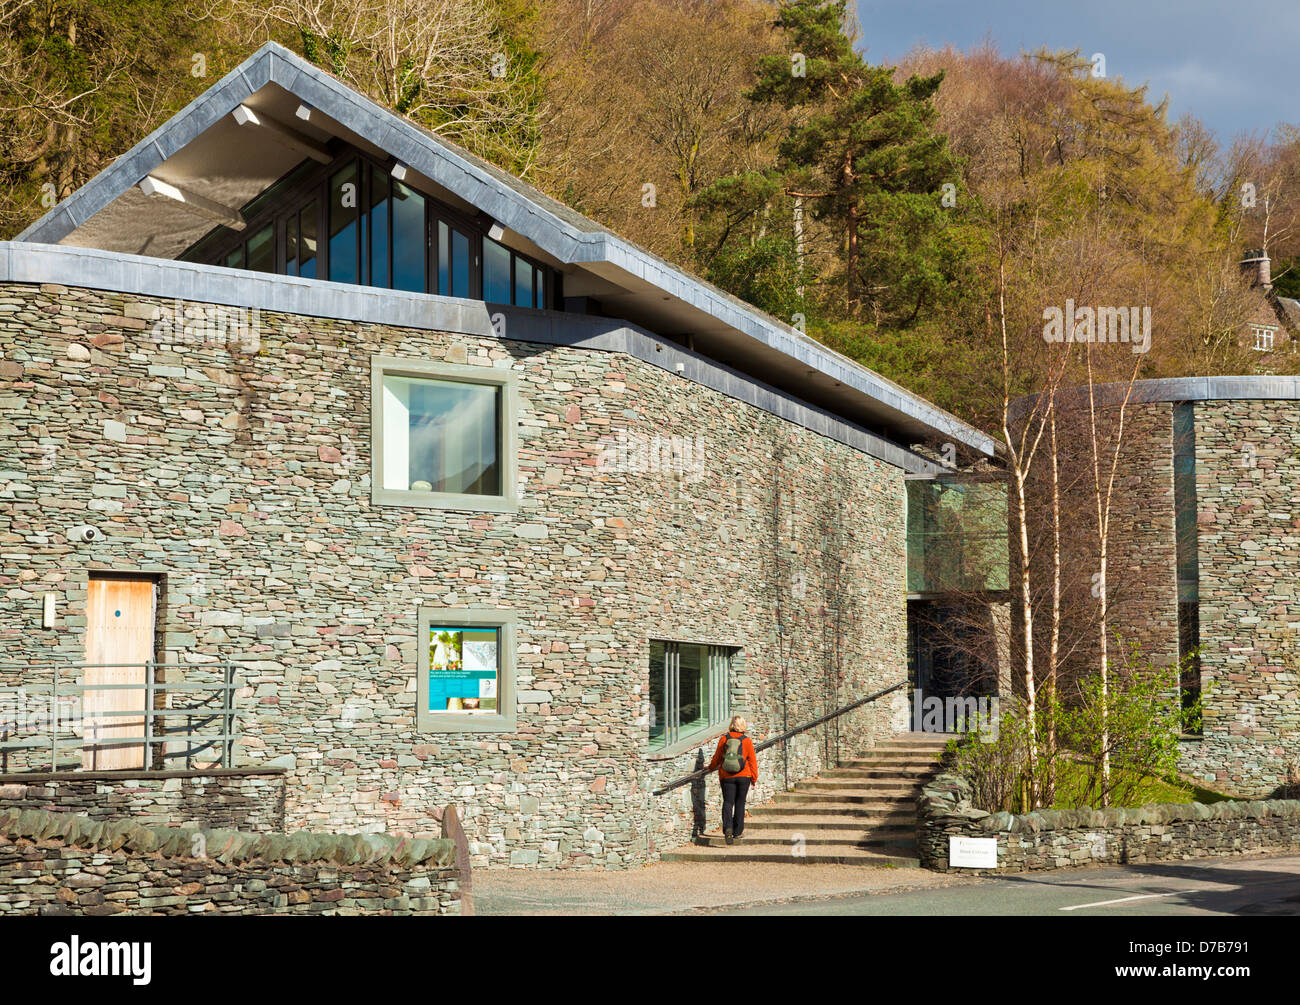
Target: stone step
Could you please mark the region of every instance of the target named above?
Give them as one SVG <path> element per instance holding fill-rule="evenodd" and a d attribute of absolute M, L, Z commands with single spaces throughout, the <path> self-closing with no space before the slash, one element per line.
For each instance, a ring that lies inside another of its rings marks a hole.
<path fill-rule="evenodd" d="M 926 755 L 899 752 L 898 755 L 869 753 L 844 758 L 837 762 L 837 767 L 846 768 L 861 766 L 867 767 L 930 768 L 941 768 L 941 758 Z"/>
<path fill-rule="evenodd" d="M 915 839 L 908 833 L 888 835 L 864 834 L 853 830 L 809 832 L 798 830 L 754 832 L 747 826 L 744 836 L 736 844 L 751 845 L 767 849 L 773 847 L 794 848 L 799 838 L 808 850 L 828 848 L 859 848 L 892 854 L 915 854 Z M 696 847 L 726 847 L 724 837 L 720 834 L 707 834 L 696 839 Z"/>
<path fill-rule="evenodd" d="M 756 816 L 762 815 L 805 816 L 832 815 L 878 818 L 915 816 L 915 801 L 828 801 L 811 796 L 795 802 L 772 803 L 754 807 L 746 811 Z"/>
<path fill-rule="evenodd" d="M 918 798 L 923 787 L 920 783 L 914 784 L 893 782 L 884 780 L 862 780 L 856 784 L 846 784 L 844 780 L 832 779 L 809 779 L 798 783 L 793 791 L 776 794 L 775 799 L 793 799 L 807 795 L 833 795 L 840 792 L 845 798 L 856 798 L 882 800 L 898 798 Z"/>
<path fill-rule="evenodd" d="M 870 817 L 846 815 L 831 815 L 807 816 L 799 814 L 748 816 L 745 827 L 746 833 L 752 831 L 782 830 L 812 832 L 845 830 L 860 833 L 914 833 L 917 825 L 915 814 L 898 814 L 886 817 Z"/>
<path fill-rule="evenodd" d="M 714 862 L 857 865 L 867 867 L 890 867 L 919 868 L 919 859 L 914 855 L 883 854 L 860 848 L 805 849 L 807 854 L 800 856 L 792 855 L 789 850 L 775 848 L 768 846 L 749 846 L 747 838 L 732 846 L 706 847 L 691 845 L 661 854 L 661 860 L 671 862 Z"/>
<path fill-rule="evenodd" d="M 907 781 L 926 780 L 938 773 L 938 766 L 912 766 L 904 767 L 882 766 L 862 766 L 829 768 L 816 777 L 820 779 L 834 778 L 839 779 L 856 779 L 869 780 L 873 779 Z"/>

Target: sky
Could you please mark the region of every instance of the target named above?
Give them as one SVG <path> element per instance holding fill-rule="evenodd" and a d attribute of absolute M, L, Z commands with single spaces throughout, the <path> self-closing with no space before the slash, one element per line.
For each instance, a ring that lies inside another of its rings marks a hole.
<path fill-rule="evenodd" d="M 1217 0 L 1000 0 L 856 0 L 862 31 L 861 46 L 872 63 L 892 64 L 920 42 L 939 47 L 947 42 L 964 49 L 990 39 L 1006 56 L 1040 48 L 1080 50 L 1085 59 L 1103 53 L 1107 77 L 1121 77 L 1130 85 L 1148 83 L 1153 101 L 1169 95 L 1171 121 L 1188 112 L 1197 117 L 1226 144 L 1239 133 L 1269 133 L 1279 122 L 1300 123 L 1300 97 L 1293 83 L 1300 60 L 1300 0 L 1281 0 L 1267 5 Z"/>

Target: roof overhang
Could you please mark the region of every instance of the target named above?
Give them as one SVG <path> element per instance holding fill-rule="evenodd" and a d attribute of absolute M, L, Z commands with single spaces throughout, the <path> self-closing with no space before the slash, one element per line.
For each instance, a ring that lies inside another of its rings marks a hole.
<path fill-rule="evenodd" d="M 506 241 L 564 272 L 566 289 L 598 298 L 632 322 L 664 336 L 690 335 L 693 346 L 702 354 L 902 444 L 949 441 L 969 451 L 993 457 L 998 441 L 885 378 L 613 233 L 521 181 L 380 106 L 275 43 L 267 44 L 197 99 L 18 236 L 17 241 L 75 246 L 172 260 L 213 226 L 214 213 L 237 210 L 318 149 L 338 140 L 405 166 L 414 181 L 454 206 L 486 214 L 506 228 Z M 145 189 L 174 189 L 183 197 L 141 189 L 148 178 L 158 183 Z"/>

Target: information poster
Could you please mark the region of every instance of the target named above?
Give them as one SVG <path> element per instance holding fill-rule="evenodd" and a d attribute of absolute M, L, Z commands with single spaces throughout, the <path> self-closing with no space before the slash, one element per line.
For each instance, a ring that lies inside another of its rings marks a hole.
<path fill-rule="evenodd" d="M 469 629 L 432 626 L 430 630 L 429 692 L 429 712 L 477 713 L 497 711 L 499 668 L 499 629 Z"/>

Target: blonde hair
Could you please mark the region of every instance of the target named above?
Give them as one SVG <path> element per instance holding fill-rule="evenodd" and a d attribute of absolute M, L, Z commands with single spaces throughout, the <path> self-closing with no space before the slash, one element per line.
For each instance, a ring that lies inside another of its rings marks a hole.
<path fill-rule="evenodd" d="M 741 715 L 735 715 L 730 719 L 729 730 L 747 733 L 748 724 L 745 718 Z"/>

